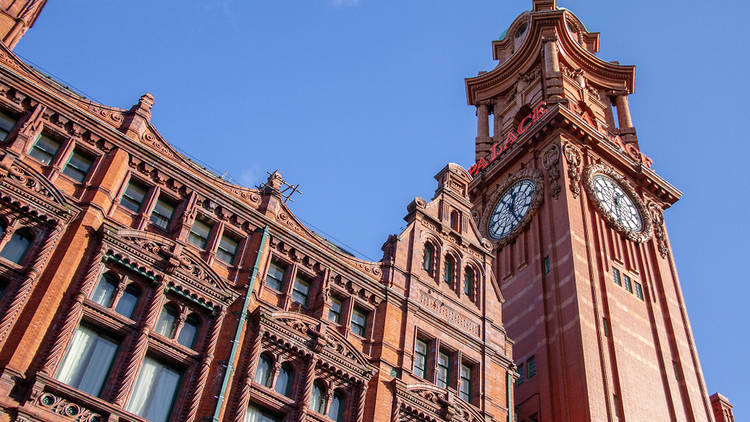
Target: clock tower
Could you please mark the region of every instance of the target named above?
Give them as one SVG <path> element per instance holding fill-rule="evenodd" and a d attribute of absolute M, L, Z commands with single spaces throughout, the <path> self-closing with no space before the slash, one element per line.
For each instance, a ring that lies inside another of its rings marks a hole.
<path fill-rule="evenodd" d="M 492 48 L 498 67 L 465 80 L 468 102 L 477 108 L 476 164 L 469 169 L 473 179 L 470 188 L 474 219 L 484 235 L 494 243 L 494 271 L 506 300 L 503 306 L 504 324 L 515 343 L 513 352 L 517 367 L 515 402 L 518 421 L 713 421 L 713 417 L 666 230 L 663 212 L 678 200 L 682 193 L 652 170 L 651 161 L 642 150 L 629 111 L 628 96 L 634 92 L 635 67 L 598 59 L 599 34 L 590 32 L 572 12 L 557 6 L 555 0 L 534 0 L 532 9 L 520 15 Z"/>

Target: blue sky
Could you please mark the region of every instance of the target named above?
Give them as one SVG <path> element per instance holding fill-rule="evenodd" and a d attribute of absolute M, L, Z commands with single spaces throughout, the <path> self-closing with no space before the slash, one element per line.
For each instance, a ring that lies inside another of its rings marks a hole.
<path fill-rule="evenodd" d="M 531 7 L 531 0 L 421 1 L 368 0 L 178 1 L 52 0 L 15 52 L 103 104 L 129 108 L 146 90 L 154 94 L 153 122 L 172 144 L 240 183 L 251 186 L 264 181 L 266 171 L 279 170 L 290 183 L 300 183 L 303 194 L 291 205 L 294 212 L 315 229 L 367 257 L 378 261 L 382 242 L 402 228 L 406 205 L 416 196 L 430 198 L 436 186 L 432 177 L 449 161 L 468 167 L 473 158 L 474 109 L 466 105 L 463 78 L 494 67 L 490 46 L 520 12 Z M 738 0 L 706 1 L 682 0 L 610 2 L 562 0 L 558 5 L 569 8 L 593 31 L 601 32 L 601 58 L 636 65 L 636 93 L 629 99 L 642 150 L 654 159 L 654 169 L 686 194 L 665 215 L 709 392 L 721 391 L 735 403 L 737 420 L 750 416 L 750 369 L 743 363 L 750 340 L 748 332 L 750 293 L 747 264 L 749 230 L 747 220 L 750 145 L 746 137 L 749 52 L 745 46 L 748 4 Z"/>

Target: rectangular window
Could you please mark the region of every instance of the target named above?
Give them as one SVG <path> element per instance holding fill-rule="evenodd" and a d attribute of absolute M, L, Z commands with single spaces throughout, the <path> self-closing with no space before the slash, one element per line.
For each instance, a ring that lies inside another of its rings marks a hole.
<path fill-rule="evenodd" d="M 642 300 L 644 299 L 642 285 L 638 282 L 634 282 L 635 288 L 635 294 L 637 298 Z"/>
<path fill-rule="evenodd" d="M 63 173 L 79 183 L 83 182 L 87 175 L 95 159 L 88 154 L 75 150 L 74 151 L 63 170 Z"/>
<path fill-rule="evenodd" d="M 615 408 L 615 414 L 617 419 L 621 419 L 622 417 L 622 409 L 617 395 L 613 393 L 613 400 Z"/>
<path fill-rule="evenodd" d="M 351 328 L 352 332 L 362 337 L 365 337 L 367 324 L 367 320 L 368 312 L 355 307 L 353 310 L 351 322 Z"/>
<path fill-rule="evenodd" d="M 79 326 L 74 335 L 70 345 L 56 375 L 56 379 L 71 386 L 94 396 L 99 396 L 111 368 L 118 346 L 116 341 L 85 326 Z"/>
<path fill-rule="evenodd" d="M 519 363 L 517 370 L 518 374 L 518 378 L 516 382 L 516 385 L 520 385 L 524 383 L 525 377 L 524 366 L 522 362 L 520 365 Z"/>
<path fill-rule="evenodd" d="M 160 197 L 157 201 L 151 214 L 150 218 L 150 222 L 159 227 L 165 230 L 168 229 L 176 207 L 172 202 Z"/>
<path fill-rule="evenodd" d="M 231 237 L 227 235 L 223 235 L 220 240 L 216 254 L 217 258 L 229 265 L 233 265 L 237 251 L 239 242 Z"/>
<path fill-rule="evenodd" d="M 679 369 L 677 362 L 673 360 L 673 368 L 675 376 L 675 379 L 679 381 L 680 380 L 681 380 Z"/>
<path fill-rule="evenodd" d="M 310 286 L 310 282 L 302 278 L 299 274 L 295 279 L 293 287 L 292 296 L 293 301 L 298 303 L 302 305 L 306 305 L 308 298 Z"/>
<path fill-rule="evenodd" d="M 622 286 L 621 275 L 620 277 L 620 272 L 618 269 L 614 268 L 613 269 L 613 277 L 615 284 L 619 285 L 617 286 Z"/>
<path fill-rule="evenodd" d="M 633 289 L 631 281 L 631 279 L 628 275 L 624 275 L 624 286 L 627 291 L 631 293 L 633 293 Z"/>
<path fill-rule="evenodd" d="M 536 373 L 535 356 L 533 356 L 528 359 L 526 363 L 527 373 L 527 379 L 534 377 Z"/>
<path fill-rule="evenodd" d="M 437 385 L 442 388 L 447 388 L 450 372 L 450 356 L 445 352 L 441 350 L 438 357 L 438 364 Z"/>
<path fill-rule="evenodd" d="M 417 338 L 415 343 L 414 362 L 414 374 L 419 377 L 427 379 L 427 362 L 428 346 L 427 342 Z"/>
<path fill-rule="evenodd" d="M 178 389 L 181 377 L 181 372 L 147 356 L 142 365 L 126 409 L 127 410 L 153 422 L 167 422 L 169 418 Z"/>
<path fill-rule="evenodd" d="M 336 298 L 332 297 L 328 315 L 328 319 L 333 322 L 338 324 L 341 322 L 342 308 L 342 301 Z"/>
<path fill-rule="evenodd" d="M 121 198 L 120 204 L 126 208 L 136 213 L 139 212 L 148 190 L 145 186 L 133 180 L 131 180 Z"/>
<path fill-rule="evenodd" d="M 543 270 L 544 274 L 548 274 L 550 272 L 551 268 L 550 260 L 549 256 L 545 256 L 543 260 Z"/>
<path fill-rule="evenodd" d="M 6 114 L 7 113 L 0 112 L 0 141 L 4 141 L 8 136 L 14 127 L 16 123 L 16 119 Z"/>
<path fill-rule="evenodd" d="M 269 266 L 266 279 L 266 284 L 272 289 L 277 291 L 281 291 L 285 274 L 285 267 L 282 265 L 272 261 Z"/>
<path fill-rule="evenodd" d="M 609 337 L 609 325 L 608 320 L 607 318 L 603 318 L 603 325 L 605 337 Z"/>
<path fill-rule="evenodd" d="M 194 222 L 189 235 L 189 242 L 193 245 L 201 249 L 205 249 L 207 245 L 210 234 L 212 229 L 212 225 L 208 224 L 197 219 Z"/>
<path fill-rule="evenodd" d="M 460 398 L 467 402 L 471 404 L 472 392 L 472 367 L 466 364 L 462 363 L 460 373 Z"/>
<path fill-rule="evenodd" d="M 29 155 L 46 165 L 50 164 L 56 155 L 60 147 L 61 143 L 43 134 L 41 134 L 29 152 Z"/>

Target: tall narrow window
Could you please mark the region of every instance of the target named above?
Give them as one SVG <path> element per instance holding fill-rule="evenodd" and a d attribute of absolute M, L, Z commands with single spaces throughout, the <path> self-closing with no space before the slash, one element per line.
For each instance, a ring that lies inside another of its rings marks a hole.
<path fill-rule="evenodd" d="M 270 388 L 271 376 L 271 369 L 272 361 L 270 357 L 263 355 L 259 359 L 254 378 L 254 381 L 259 384 Z"/>
<path fill-rule="evenodd" d="M 139 299 L 140 297 L 140 290 L 133 284 L 129 284 L 123 293 L 122 297 L 118 301 L 115 311 L 120 314 L 128 318 L 133 319 L 133 315 Z"/>
<path fill-rule="evenodd" d="M 328 418 L 336 422 L 343 422 L 343 418 L 345 406 L 345 397 L 342 392 L 336 391 L 333 395 L 331 402 L 329 406 Z"/>
<path fill-rule="evenodd" d="M 460 371 L 460 397 L 465 401 L 471 403 L 472 393 L 472 367 L 466 364 L 462 363 Z"/>
<path fill-rule="evenodd" d="M 266 278 L 266 285 L 272 289 L 279 291 L 281 292 L 285 273 L 285 267 L 280 264 L 276 262 L 272 261 L 269 266 Z"/>
<path fill-rule="evenodd" d="M 516 385 L 522 385 L 525 379 L 525 375 L 524 366 L 522 362 L 520 365 L 519 363 L 517 370 L 518 374 L 518 378 L 516 381 Z"/>
<path fill-rule="evenodd" d="M 60 143 L 46 135 L 41 134 L 29 152 L 29 155 L 46 165 L 50 164 L 56 155 L 60 147 Z"/>
<path fill-rule="evenodd" d="M 282 419 L 272 415 L 264 410 L 261 410 L 252 405 L 250 405 L 247 410 L 245 417 L 244 422 L 281 422 Z"/>
<path fill-rule="evenodd" d="M 168 421 L 177 392 L 181 377 L 180 372 L 147 356 L 141 368 L 127 406 L 127 410 L 152 422 L 164 422 Z"/>
<path fill-rule="evenodd" d="M 157 201 L 151 214 L 150 218 L 150 222 L 164 230 L 168 229 L 176 207 L 171 201 L 165 199 L 160 197 Z"/>
<path fill-rule="evenodd" d="M 454 285 L 453 284 L 454 276 L 455 262 L 454 258 L 450 256 L 446 256 L 444 268 L 444 272 L 443 276 L 444 282 L 450 286 Z"/>
<path fill-rule="evenodd" d="M 607 318 L 603 318 L 603 325 L 605 337 L 609 337 L 609 323 Z"/>
<path fill-rule="evenodd" d="M 531 356 L 527 361 L 526 363 L 527 373 L 527 378 L 529 379 L 535 376 L 536 372 L 535 356 Z"/>
<path fill-rule="evenodd" d="M 217 258 L 225 263 L 233 266 L 238 247 L 238 241 L 227 235 L 222 235 L 218 247 L 216 254 Z"/>
<path fill-rule="evenodd" d="M 87 175 L 93 163 L 94 158 L 87 154 L 77 150 L 74 151 L 63 170 L 63 173 L 79 183 L 83 182 Z"/>
<path fill-rule="evenodd" d="M 291 391 L 291 387 L 293 379 L 293 370 L 289 364 L 283 363 L 280 369 L 279 374 L 276 378 L 276 382 L 274 388 L 276 392 L 285 396 L 290 397 Z"/>
<path fill-rule="evenodd" d="M 24 228 L 17 231 L 13 234 L 9 242 L 4 247 L 0 253 L 2 257 L 17 264 L 20 264 L 28 251 L 33 239 L 33 235 L 29 230 Z"/>
<path fill-rule="evenodd" d="M 7 113 L 0 112 L 0 141 L 6 140 L 8 136 L 13 129 L 16 123 L 16 119 L 6 114 Z"/>
<path fill-rule="evenodd" d="M 460 216 L 458 212 L 454 210 L 450 213 L 450 223 L 451 229 L 455 231 L 460 232 Z"/>
<path fill-rule="evenodd" d="M 427 342 L 417 338 L 415 343 L 414 364 L 414 374 L 419 377 L 427 379 L 427 362 L 428 346 Z"/>
<path fill-rule="evenodd" d="M 433 272 L 432 271 L 433 263 L 434 249 L 432 245 L 427 242 L 424 247 L 423 264 L 423 269 L 429 273 Z"/>
<path fill-rule="evenodd" d="M 438 357 L 438 364 L 437 385 L 442 388 L 447 388 L 450 374 L 450 359 L 449 355 L 445 352 L 441 350 Z"/>
<path fill-rule="evenodd" d="M 155 332 L 156 332 L 168 338 L 173 338 L 175 333 L 176 323 L 178 316 L 178 312 L 174 305 L 170 304 L 166 304 L 162 309 L 155 327 Z"/>
<path fill-rule="evenodd" d="M 367 324 L 367 320 L 368 312 L 356 307 L 352 311 L 351 328 L 353 333 L 361 337 L 365 337 Z"/>
<path fill-rule="evenodd" d="M 321 382 L 317 381 L 314 384 L 312 393 L 310 401 L 310 409 L 318 413 L 325 413 L 326 403 L 324 395 L 325 387 Z"/>
<path fill-rule="evenodd" d="M 464 279 L 463 292 L 465 296 L 471 297 L 473 289 L 474 281 L 474 272 L 470 267 L 466 267 L 464 273 Z"/>
<path fill-rule="evenodd" d="M 100 279 L 92 295 L 91 300 L 105 307 L 109 307 L 112 305 L 112 301 L 118 281 L 117 277 L 111 273 L 104 273 Z"/>
<path fill-rule="evenodd" d="M 305 306 L 307 303 L 310 287 L 310 282 L 302 278 L 299 274 L 295 279 L 293 287 L 292 296 L 293 301 Z"/>
<path fill-rule="evenodd" d="M 193 245 L 201 249 L 205 249 L 208 243 L 209 236 L 212 229 L 212 225 L 201 221 L 197 219 L 195 219 L 189 235 L 188 241 Z"/>
<path fill-rule="evenodd" d="M 639 282 L 634 282 L 635 290 L 635 294 L 637 298 L 643 300 L 644 298 L 642 286 Z"/>
<path fill-rule="evenodd" d="M 623 280 L 624 278 L 624 286 L 627 291 L 631 293 L 633 293 L 633 289 L 631 279 L 628 275 L 624 275 Z"/>
<path fill-rule="evenodd" d="M 59 381 L 92 395 L 99 396 L 105 381 L 109 374 L 118 346 L 116 341 L 85 326 L 79 326 L 75 333 L 61 364 L 56 376 Z"/>
<path fill-rule="evenodd" d="M 184 324 L 181 329 L 177 339 L 178 343 L 186 347 L 191 348 L 195 345 L 195 341 L 197 337 L 199 331 L 200 325 L 200 320 L 196 314 L 190 314 L 186 319 Z"/>
<path fill-rule="evenodd" d="M 550 272 L 551 268 L 550 260 L 549 256 L 545 256 L 543 260 L 543 272 L 544 274 L 548 274 Z"/>
<path fill-rule="evenodd" d="M 329 309 L 328 318 L 331 321 L 338 324 L 341 322 L 342 306 L 343 304 L 341 300 L 331 296 L 331 304 Z"/>
<path fill-rule="evenodd" d="M 147 188 L 143 185 L 133 180 L 131 180 L 122 196 L 120 203 L 122 206 L 136 213 L 140 212 L 140 209 L 147 193 Z"/>
<path fill-rule="evenodd" d="M 622 284 L 620 272 L 617 268 L 613 268 L 613 279 L 616 285 L 617 284 L 618 286 L 622 286 Z"/>

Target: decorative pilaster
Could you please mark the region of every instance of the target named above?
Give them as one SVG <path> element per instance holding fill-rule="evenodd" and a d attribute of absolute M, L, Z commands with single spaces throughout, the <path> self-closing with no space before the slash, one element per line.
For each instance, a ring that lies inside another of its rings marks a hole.
<path fill-rule="evenodd" d="M 245 367 L 246 369 L 244 375 L 240 380 L 240 391 L 237 400 L 236 410 L 234 414 L 234 422 L 243 422 L 245 415 L 244 410 L 248 405 L 250 397 L 251 385 L 254 378 L 257 367 L 258 360 L 260 357 L 262 340 L 264 333 L 264 331 L 259 325 L 257 333 L 252 343 Z"/>
<path fill-rule="evenodd" d="M 148 340 L 151 328 L 154 324 L 162 307 L 164 299 L 163 291 L 166 286 L 166 282 L 163 278 L 158 285 L 156 285 L 152 291 L 146 314 L 140 325 L 138 332 L 132 342 L 128 353 L 126 362 L 121 371 L 113 400 L 113 403 L 118 406 L 124 407 L 134 384 L 137 372 L 141 364 L 145 357 L 148 345 Z"/>
<path fill-rule="evenodd" d="M 651 218 L 655 237 L 657 242 L 657 248 L 662 258 L 666 258 L 669 251 L 669 249 L 666 237 L 666 231 L 664 225 L 664 221 L 662 209 L 654 202 L 650 202 L 648 206 L 649 213 Z"/>
<path fill-rule="evenodd" d="M 569 187 L 575 199 L 580 193 L 580 186 L 579 182 L 581 177 L 581 171 L 580 167 L 582 162 L 582 156 L 580 150 L 575 146 L 570 143 L 565 143 L 563 147 L 563 154 L 565 157 L 568 167 Z"/>
<path fill-rule="evenodd" d="M 105 267 L 102 261 L 104 254 L 104 249 L 100 249 L 95 255 L 92 260 L 88 270 L 80 282 L 79 290 L 75 297 L 71 306 L 48 352 L 40 373 L 52 377 L 63 355 L 66 346 L 71 339 L 76 329 L 83 314 L 83 305 L 85 298 L 89 296 L 92 288 L 100 276 Z"/>
<path fill-rule="evenodd" d="M 398 397 L 394 397 L 393 404 L 390 421 L 393 422 L 400 422 L 400 415 L 401 401 Z"/>
<path fill-rule="evenodd" d="M 14 325 L 22 309 L 28 300 L 33 286 L 41 274 L 47 263 L 48 259 L 55 247 L 63 230 L 61 224 L 55 224 L 49 231 L 22 281 L 11 298 L 6 304 L 2 312 L 2 318 L 0 318 L 0 350 L 4 346 L 10 331 Z"/>
<path fill-rule="evenodd" d="M 313 387 L 315 376 L 315 368 L 317 361 L 317 357 L 313 355 L 309 357 L 307 369 L 305 376 L 303 389 L 298 393 L 297 412 L 296 422 L 305 422 Z"/>
<path fill-rule="evenodd" d="M 363 418 L 366 399 L 367 387 L 366 383 L 363 383 L 360 387 L 358 393 L 357 401 L 355 410 L 355 414 L 353 420 L 355 422 L 363 422 Z"/>
<path fill-rule="evenodd" d="M 561 187 L 559 182 L 560 174 L 559 164 L 560 150 L 556 144 L 552 144 L 545 152 L 543 156 L 543 166 L 547 172 L 550 188 L 550 193 L 553 198 L 557 199 L 561 191 Z"/>
<path fill-rule="evenodd" d="M 206 349 L 200 365 L 199 371 L 192 389 L 192 393 L 188 405 L 184 420 L 188 422 L 195 422 L 197 419 L 197 413 L 200 401 L 204 391 L 209 374 L 223 321 L 226 312 L 225 308 L 221 308 L 215 318 L 207 339 Z"/>
<path fill-rule="evenodd" d="M 490 102 L 484 101 L 477 105 L 477 135 L 475 141 L 475 155 L 477 160 L 488 154 L 492 141 L 489 132 L 489 122 Z"/>

